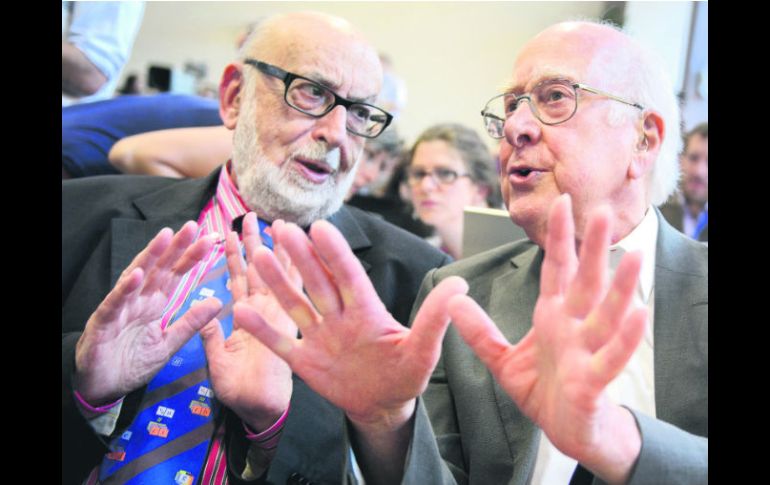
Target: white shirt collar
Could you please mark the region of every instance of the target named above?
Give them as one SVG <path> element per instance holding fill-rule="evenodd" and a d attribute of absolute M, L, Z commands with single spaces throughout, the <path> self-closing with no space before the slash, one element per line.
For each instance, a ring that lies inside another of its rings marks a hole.
<path fill-rule="evenodd" d="M 658 227 L 659 226 L 655 210 L 649 206 L 641 222 L 625 237 L 615 244 L 610 246 L 610 252 L 620 247 L 626 252 L 641 250 L 643 255 L 642 265 L 639 278 L 639 283 L 642 297 L 644 302 L 649 301 L 650 294 L 653 288 L 656 250 Z"/>

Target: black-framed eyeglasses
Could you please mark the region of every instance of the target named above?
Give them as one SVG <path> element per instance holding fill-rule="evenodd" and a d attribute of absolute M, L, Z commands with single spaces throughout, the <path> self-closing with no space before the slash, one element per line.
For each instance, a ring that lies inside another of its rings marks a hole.
<path fill-rule="evenodd" d="M 426 176 L 431 177 L 434 182 L 439 185 L 449 185 L 455 182 L 460 177 L 471 176 L 467 173 L 459 173 L 451 169 L 443 168 L 436 168 L 431 171 L 416 167 L 409 167 L 406 172 L 408 184 L 412 186 L 418 186 Z"/>
<path fill-rule="evenodd" d="M 556 125 L 567 121 L 573 117 L 578 107 L 578 101 L 577 90 L 579 89 L 617 101 L 639 109 L 644 110 L 643 106 L 608 93 L 588 86 L 582 83 L 577 83 L 564 79 L 549 79 L 537 84 L 530 92 L 519 95 L 512 93 L 504 93 L 491 98 L 481 112 L 487 133 L 494 138 L 504 138 L 504 123 L 515 111 L 523 100 L 527 100 L 531 111 L 536 118 L 546 125 Z"/>
<path fill-rule="evenodd" d="M 291 107 L 305 114 L 315 118 L 321 118 L 340 105 L 346 108 L 346 129 L 351 133 L 368 138 L 374 138 L 380 135 L 392 121 L 393 116 L 380 108 L 366 103 L 356 102 L 343 98 L 324 86 L 313 80 L 291 73 L 272 65 L 253 59 L 245 59 L 244 62 L 254 67 L 264 74 L 281 79 L 285 84 L 284 100 Z"/>

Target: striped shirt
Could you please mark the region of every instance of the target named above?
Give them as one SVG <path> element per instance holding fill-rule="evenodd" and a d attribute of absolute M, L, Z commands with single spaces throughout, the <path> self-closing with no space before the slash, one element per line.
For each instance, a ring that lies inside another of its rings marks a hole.
<path fill-rule="evenodd" d="M 230 231 L 233 219 L 246 214 L 248 210 L 229 174 L 231 165 L 229 161 L 221 171 L 214 197 L 205 206 L 198 219 L 199 229 L 196 240 L 211 233 L 219 233 L 223 237 L 221 241 L 213 246 L 210 252 L 184 276 L 169 300 L 161 318 L 161 325 L 164 329 L 175 315 L 188 295 L 225 252 L 224 236 Z M 200 480 L 196 483 L 208 485 L 224 485 L 228 483 L 225 450 L 223 442 L 225 427 L 223 419 L 214 434 Z M 81 412 L 98 434 L 109 435 L 113 432 L 122 399 L 109 406 L 93 408 L 76 395 Z M 244 425 L 247 438 L 259 448 L 265 451 L 266 457 L 271 457 L 275 451 L 282 427 L 288 413 L 288 408 L 276 423 L 258 435 Z M 94 485 L 98 483 L 98 465 L 89 475 L 83 484 Z M 111 418 L 108 425 L 104 426 L 107 417 Z M 247 474 L 252 475 L 247 465 Z M 259 473 L 260 469 L 252 472 Z M 257 478 L 249 476 L 243 478 Z"/>

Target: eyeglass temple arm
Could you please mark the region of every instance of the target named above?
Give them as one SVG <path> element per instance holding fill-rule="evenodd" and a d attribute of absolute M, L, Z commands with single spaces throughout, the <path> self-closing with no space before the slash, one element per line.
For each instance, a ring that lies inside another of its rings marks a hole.
<path fill-rule="evenodd" d="M 580 83 L 576 83 L 575 86 L 576 87 L 589 92 L 610 98 L 617 101 L 637 108 L 644 111 L 644 107 L 642 105 L 628 101 L 606 92 L 596 89 L 592 88 Z"/>
<path fill-rule="evenodd" d="M 482 117 L 488 117 L 496 119 L 500 121 L 505 122 L 505 119 L 502 118 L 486 111 L 487 110 L 482 110 L 481 113 Z"/>
<path fill-rule="evenodd" d="M 285 80 L 289 74 L 288 72 L 281 69 L 275 66 L 270 65 L 266 63 L 253 59 L 245 59 L 244 62 L 251 65 L 255 67 L 261 71 L 267 74 L 280 79 Z"/>

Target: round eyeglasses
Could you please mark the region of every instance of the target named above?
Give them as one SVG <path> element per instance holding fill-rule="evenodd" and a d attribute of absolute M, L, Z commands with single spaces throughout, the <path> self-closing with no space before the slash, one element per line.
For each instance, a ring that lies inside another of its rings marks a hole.
<path fill-rule="evenodd" d="M 315 118 L 321 118 L 333 110 L 336 106 L 341 105 L 346 108 L 346 129 L 351 133 L 368 138 L 374 138 L 380 135 L 392 121 L 393 116 L 380 108 L 366 103 L 350 101 L 338 95 L 319 83 L 304 77 L 291 73 L 272 65 L 253 59 L 245 59 L 244 62 L 256 68 L 262 73 L 282 80 L 285 86 L 284 99 L 287 104 L 294 109 Z"/>
<path fill-rule="evenodd" d="M 503 138 L 505 121 L 514 113 L 523 100 L 527 100 L 531 111 L 536 118 L 546 125 L 556 125 L 567 121 L 576 113 L 578 106 L 577 90 L 580 89 L 595 94 L 607 97 L 611 99 L 634 107 L 643 110 L 643 106 L 637 103 L 631 102 L 616 96 L 580 83 L 576 83 L 563 79 L 550 79 L 537 84 L 530 92 L 519 95 L 512 93 L 504 93 L 491 98 L 481 112 L 487 133 L 492 137 L 498 139 Z"/>
<path fill-rule="evenodd" d="M 427 171 L 421 168 L 417 168 L 409 167 L 407 170 L 407 181 L 410 186 L 418 186 L 426 176 L 430 176 L 433 181 L 439 185 L 449 185 L 455 182 L 460 177 L 470 176 L 467 172 L 461 174 L 453 170 L 444 168 L 437 168 L 431 171 Z"/>

